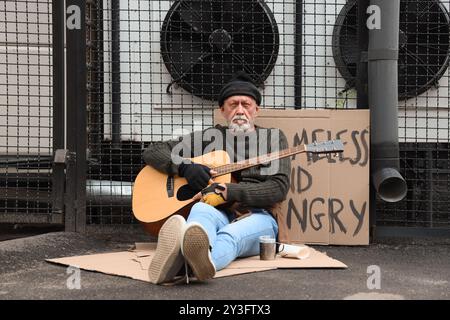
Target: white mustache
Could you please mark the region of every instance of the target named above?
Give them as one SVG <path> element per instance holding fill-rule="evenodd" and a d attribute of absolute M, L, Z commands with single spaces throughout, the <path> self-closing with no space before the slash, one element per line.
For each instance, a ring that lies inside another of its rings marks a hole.
<path fill-rule="evenodd" d="M 236 116 L 232 118 L 232 121 L 239 120 L 244 120 L 248 122 L 248 118 L 245 116 Z"/>

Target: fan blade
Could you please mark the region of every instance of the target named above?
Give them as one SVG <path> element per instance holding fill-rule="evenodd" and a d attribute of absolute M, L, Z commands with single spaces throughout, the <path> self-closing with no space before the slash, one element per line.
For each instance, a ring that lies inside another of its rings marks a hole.
<path fill-rule="evenodd" d="M 225 22 L 230 22 L 235 21 L 232 19 L 234 14 L 237 12 L 242 12 L 243 6 L 243 0 L 224 0 L 222 1 L 215 1 L 214 4 L 214 8 L 216 12 L 220 12 L 222 17 L 221 21 L 222 20 Z"/>
<path fill-rule="evenodd" d="M 205 33 L 210 34 L 214 29 L 213 25 L 214 21 L 212 15 L 212 5 L 210 1 L 180 1 L 180 5 L 178 9 L 181 19 L 196 32 Z"/>
<path fill-rule="evenodd" d="M 190 71 L 193 65 L 197 63 L 204 58 L 205 55 L 210 54 L 209 50 L 205 50 L 205 47 L 200 43 L 187 42 L 181 39 L 182 40 L 176 41 L 172 40 L 170 44 L 171 50 L 172 62 L 178 72 L 182 74 Z"/>
<path fill-rule="evenodd" d="M 192 42 L 196 42 L 200 43 L 204 41 L 204 37 L 203 34 L 194 30 L 191 25 L 190 25 L 183 20 L 174 19 L 168 28 L 167 32 L 164 35 L 167 41 L 183 41 L 188 38 Z"/>
<path fill-rule="evenodd" d="M 230 54 L 226 53 L 219 54 L 211 54 L 207 59 L 205 58 L 202 63 L 198 63 L 194 65 L 192 71 L 189 76 L 190 84 L 192 84 L 194 90 L 202 96 L 211 100 L 215 100 L 223 84 L 230 80 L 236 70 L 233 67 Z"/>
<path fill-rule="evenodd" d="M 447 50 L 443 44 L 442 47 L 435 46 L 428 44 L 415 44 L 419 47 L 425 48 L 425 52 L 432 52 L 436 51 L 439 52 L 439 51 L 443 54 L 448 54 L 448 47 Z M 440 44 L 436 43 L 434 43 L 438 45 Z"/>
<path fill-rule="evenodd" d="M 422 4 L 420 10 L 418 10 L 417 15 L 418 20 L 416 21 L 421 21 L 422 17 L 427 14 L 434 11 L 431 9 L 435 4 L 435 2 L 431 1 L 421 1 L 420 3 Z"/>
<path fill-rule="evenodd" d="M 447 29 L 443 32 L 438 32 L 437 34 L 444 34 L 448 35 L 448 28 L 449 27 L 448 23 L 443 21 L 439 21 L 435 27 L 429 27 L 427 30 L 428 33 L 433 33 L 437 30 L 442 29 L 440 28 L 446 27 Z"/>
<path fill-rule="evenodd" d="M 256 83 L 259 83 L 259 79 L 260 77 L 256 71 L 255 73 L 254 67 L 251 63 L 247 63 L 245 60 L 244 55 L 234 53 L 233 52 L 232 57 L 237 63 L 245 72 L 249 74 Z"/>
<path fill-rule="evenodd" d="M 222 23 L 222 27 L 226 30 L 231 33 L 236 33 L 240 30 L 244 29 L 251 29 L 252 25 L 258 22 L 257 20 L 264 17 L 264 12 L 262 12 L 262 9 L 255 0 L 226 0 L 222 1 L 215 1 L 215 11 L 220 13 L 220 16 L 216 16 Z"/>
<path fill-rule="evenodd" d="M 416 61 L 416 64 L 411 66 L 416 67 L 423 69 L 428 73 L 425 74 L 431 76 L 433 75 L 434 76 L 437 71 L 438 70 L 434 71 L 429 65 L 429 64 L 422 60 L 422 58 L 416 53 L 410 50 L 405 47 L 404 49 L 406 53 L 406 55 Z"/>

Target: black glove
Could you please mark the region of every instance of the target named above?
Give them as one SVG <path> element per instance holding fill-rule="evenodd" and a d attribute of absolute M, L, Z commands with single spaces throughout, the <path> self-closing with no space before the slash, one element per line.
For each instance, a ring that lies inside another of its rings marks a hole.
<path fill-rule="evenodd" d="M 206 195 L 210 193 L 215 193 L 213 194 L 221 195 L 221 193 L 220 192 L 216 192 L 216 189 L 218 189 L 222 191 L 225 190 L 225 187 L 222 186 L 218 183 L 212 183 L 212 184 L 208 186 L 202 190 L 201 191 L 202 195 Z"/>
<path fill-rule="evenodd" d="M 199 164 L 193 163 L 189 164 L 181 163 L 178 168 L 178 175 L 181 177 L 185 177 L 188 183 L 195 191 L 199 191 L 207 186 L 209 181 L 211 177 L 210 172 L 211 169 L 209 167 Z"/>

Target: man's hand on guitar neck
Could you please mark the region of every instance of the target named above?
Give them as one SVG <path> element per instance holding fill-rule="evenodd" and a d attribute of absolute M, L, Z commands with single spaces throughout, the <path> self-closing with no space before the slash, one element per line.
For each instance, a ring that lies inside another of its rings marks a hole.
<path fill-rule="evenodd" d="M 227 188 L 225 184 L 213 183 L 204 189 L 193 197 L 194 200 L 200 200 L 200 201 L 208 204 L 215 207 L 226 202 L 227 196 Z"/>

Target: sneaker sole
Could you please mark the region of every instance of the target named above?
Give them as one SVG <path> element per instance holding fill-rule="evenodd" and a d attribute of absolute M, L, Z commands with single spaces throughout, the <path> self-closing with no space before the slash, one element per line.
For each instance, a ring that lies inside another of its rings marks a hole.
<path fill-rule="evenodd" d="M 211 261 L 209 249 L 209 240 L 207 235 L 203 228 L 197 225 L 191 225 L 185 230 L 182 242 L 182 252 L 186 260 L 190 266 L 194 274 L 199 281 L 202 281 L 213 278 L 215 274 L 215 268 Z"/>
<path fill-rule="evenodd" d="M 181 243 L 182 231 L 186 222 L 183 217 L 176 215 L 169 218 L 160 229 L 156 251 L 154 256 L 150 264 L 148 273 L 150 282 L 156 284 L 160 284 L 172 280 L 185 263 L 181 251 Z"/>

